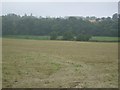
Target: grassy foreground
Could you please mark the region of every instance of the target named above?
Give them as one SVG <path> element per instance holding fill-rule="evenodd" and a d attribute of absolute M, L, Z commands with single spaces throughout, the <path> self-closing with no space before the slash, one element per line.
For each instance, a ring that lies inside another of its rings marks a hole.
<path fill-rule="evenodd" d="M 110 43 L 86 42 L 66 41 L 62 41 L 36 40 L 15 39 L 7 39 L 3 38 L 3 50 L 2 54 L 3 64 L 3 78 L 2 76 L 3 87 L 11 87 L 18 88 L 22 87 L 22 88 L 26 87 L 33 88 L 45 88 L 49 87 L 56 88 L 68 87 L 77 88 L 105 88 L 105 87 L 109 88 L 118 87 L 118 44 L 116 43 Z"/>
<path fill-rule="evenodd" d="M 0 89 L 2 89 L 2 38 L 0 36 Z"/>

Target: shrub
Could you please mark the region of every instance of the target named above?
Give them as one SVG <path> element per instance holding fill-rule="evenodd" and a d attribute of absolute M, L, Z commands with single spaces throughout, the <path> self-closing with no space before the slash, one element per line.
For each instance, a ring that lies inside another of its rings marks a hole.
<path fill-rule="evenodd" d="M 74 40 L 74 36 L 72 32 L 65 32 L 63 35 L 63 40 Z"/>
<path fill-rule="evenodd" d="M 57 32 L 52 32 L 50 35 L 50 39 L 52 40 L 56 40 L 57 38 Z"/>
<path fill-rule="evenodd" d="M 77 34 L 76 41 L 90 41 L 88 40 L 92 37 L 89 35 L 88 35 L 79 34 L 78 36 Z"/>

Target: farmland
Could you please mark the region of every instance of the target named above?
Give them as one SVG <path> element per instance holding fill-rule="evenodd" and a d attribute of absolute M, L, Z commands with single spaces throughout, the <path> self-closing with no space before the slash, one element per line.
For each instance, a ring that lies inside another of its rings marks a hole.
<path fill-rule="evenodd" d="M 103 42 L 107 42 L 105 41 L 110 42 L 116 42 L 120 41 L 120 38 L 118 37 L 108 37 L 96 36 L 97 37 L 93 37 L 89 40 L 92 41 L 96 41 L 101 42 L 99 41 Z"/>
<path fill-rule="evenodd" d="M 2 38 L 0 38 L 0 90 L 2 87 Z"/>
<path fill-rule="evenodd" d="M 84 42 L 72 41 L 42 40 L 37 40 L 17 39 L 3 38 L 2 57 L 3 78 L 2 79 L 3 87 L 8 87 L 19 88 L 21 87 L 26 88 L 49 88 L 47 87 L 54 88 L 100 88 L 117 88 L 118 86 L 118 44 L 116 43 L 92 42 Z"/>

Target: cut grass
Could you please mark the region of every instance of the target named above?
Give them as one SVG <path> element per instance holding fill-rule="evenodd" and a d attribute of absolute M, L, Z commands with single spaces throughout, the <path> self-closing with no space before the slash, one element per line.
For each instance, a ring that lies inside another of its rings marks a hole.
<path fill-rule="evenodd" d="M 120 41 L 120 38 L 116 37 L 109 37 L 99 36 L 95 36 L 91 38 L 90 41 L 102 41 L 107 42 L 105 41 L 112 42 L 116 42 Z"/>
<path fill-rule="evenodd" d="M 39 36 L 27 35 L 7 35 L 2 37 L 7 38 L 20 39 L 27 39 L 40 40 L 50 40 L 50 36 Z"/>
<path fill-rule="evenodd" d="M 118 44 L 116 43 L 111 43 L 87 42 L 63 41 L 37 40 L 14 39 L 9 39 L 3 38 L 3 56 L 2 54 L 3 60 L 3 75 L 2 82 L 3 88 L 7 87 L 12 88 L 62 88 L 68 87 L 77 88 L 117 88 L 118 86 Z"/>
<path fill-rule="evenodd" d="M 0 89 L 2 89 L 2 38 L 0 36 Z"/>

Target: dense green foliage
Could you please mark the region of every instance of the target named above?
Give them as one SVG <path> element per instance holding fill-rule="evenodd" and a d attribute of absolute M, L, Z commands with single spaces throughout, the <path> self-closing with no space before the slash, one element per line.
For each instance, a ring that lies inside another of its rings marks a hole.
<path fill-rule="evenodd" d="M 77 41 L 90 41 L 88 40 L 92 37 L 89 35 L 87 35 L 79 34 L 76 38 Z"/>
<path fill-rule="evenodd" d="M 63 40 L 74 40 L 74 36 L 72 32 L 68 31 L 70 32 L 65 32 L 63 35 Z"/>
<path fill-rule="evenodd" d="M 52 40 L 56 40 L 58 35 L 57 36 L 57 32 L 52 32 L 50 35 L 50 39 Z"/>
<path fill-rule="evenodd" d="M 57 38 L 56 35 L 61 36 L 63 36 L 63 39 L 68 40 L 72 40 L 74 36 L 82 35 L 99 36 L 118 36 L 118 25 L 117 14 L 114 14 L 112 18 L 110 17 L 97 18 L 95 17 L 76 17 L 72 16 L 68 17 L 53 18 L 47 17 L 46 18 L 40 17 L 39 18 L 32 16 L 33 15 L 27 16 L 28 15 L 21 16 L 14 14 L 10 14 L 2 16 L 2 32 L 3 36 L 6 35 L 33 35 L 48 36 L 52 36 L 51 39 L 55 39 Z M 69 33 L 70 33 L 70 35 L 66 34 Z M 54 33 L 52 34 L 52 32 L 56 32 Z"/>
<path fill-rule="evenodd" d="M 16 39 L 29 39 L 32 40 L 30 39 L 35 40 L 50 40 L 50 36 L 39 36 L 25 35 L 4 35 L 3 38 L 7 38 Z M 120 36 L 119 38 L 117 37 L 111 37 L 97 36 L 93 36 L 88 40 L 90 41 L 103 42 L 117 42 L 119 40 L 120 42 Z M 64 39 L 63 38 L 63 36 L 59 36 L 55 39 L 60 40 Z M 76 36 L 75 38 L 74 36 L 74 41 L 76 39 L 77 40 Z M 78 36 L 79 36 L 79 35 L 78 34 Z M 79 41 L 79 40 L 78 39 L 78 41 Z"/>

